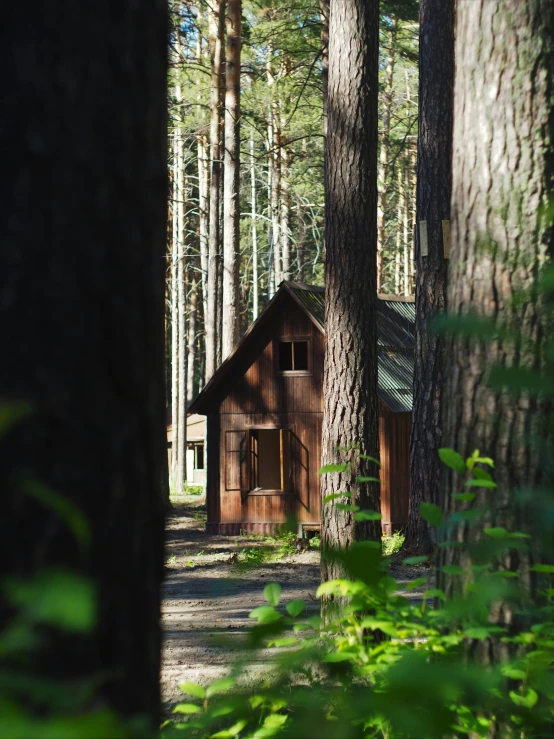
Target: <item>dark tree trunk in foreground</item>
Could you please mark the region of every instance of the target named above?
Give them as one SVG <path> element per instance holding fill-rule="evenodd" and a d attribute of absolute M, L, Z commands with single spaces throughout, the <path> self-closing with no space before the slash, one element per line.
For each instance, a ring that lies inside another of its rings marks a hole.
<path fill-rule="evenodd" d="M 376 301 L 377 116 L 379 3 L 375 0 L 331 0 L 329 38 L 328 122 L 326 161 L 326 333 L 323 436 L 323 464 L 348 461 L 351 453 L 337 451 L 338 446 L 359 445 L 359 452 L 378 458 L 378 415 L 375 305 Z M 366 510 L 379 511 L 380 499 L 377 484 L 356 483 L 356 476 L 377 476 L 376 465 L 362 459 L 354 473 L 330 473 L 322 477 L 322 498 L 336 492 L 350 492 L 353 497 L 322 504 L 322 531 L 323 553 L 330 548 L 346 548 L 358 539 L 380 538 L 380 522 L 355 522 L 353 514 L 339 509 L 336 504 L 350 502 Z M 322 581 L 342 575 L 341 567 L 323 557 L 322 562 Z"/>
<path fill-rule="evenodd" d="M 444 234 L 448 235 L 451 192 L 452 122 L 454 75 L 454 0 L 422 0 L 420 7 L 419 87 L 419 119 L 416 236 L 415 244 L 417 265 L 416 276 L 416 333 L 412 427 L 410 450 L 410 507 L 405 544 L 406 549 L 422 552 L 431 551 L 435 543 L 435 532 L 419 515 L 420 502 L 438 503 L 441 468 L 438 452 L 441 444 L 442 428 L 440 409 L 443 380 L 442 341 L 430 328 L 431 319 L 445 310 L 448 263 L 445 254 Z"/>
<path fill-rule="evenodd" d="M 452 222 L 452 247 L 448 293 L 448 311 L 455 316 L 471 311 L 497 321 L 522 337 L 515 342 L 500 332 L 490 343 L 478 337 L 456 337 L 448 341 L 445 348 L 444 446 L 453 447 L 465 457 L 476 449 L 494 459 L 497 490 L 480 493 L 475 504 L 486 516 L 472 525 L 462 525 L 449 536 L 467 544 L 479 538 L 483 525 L 531 533 L 533 549 L 537 548 L 541 526 L 549 526 L 549 551 L 551 547 L 551 517 L 531 522 L 531 512 L 517 496 L 518 487 L 533 488 L 552 483 L 551 460 L 538 453 L 541 446 L 533 433 L 540 429 L 549 412 L 542 402 L 517 389 L 510 392 L 487 385 L 486 369 L 491 366 L 540 368 L 544 358 L 544 338 L 552 331 L 540 300 L 533 292 L 539 267 L 552 255 L 551 217 L 544 218 L 542 208 L 551 193 L 553 169 L 552 152 L 553 7 L 550 2 L 509 0 L 464 0 L 458 3 L 453 153 Z M 506 549 L 498 566 L 519 572 L 522 587 L 532 588 L 526 555 Z M 502 602 L 490 617 L 492 622 L 510 624 L 516 617 L 507 603 Z M 450 593 L 459 592 L 463 578 L 442 574 L 441 585 Z M 467 563 L 457 547 L 444 549 L 443 563 Z M 508 646 L 486 641 L 482 646 L 493 660 L 502 655 Z M 457 474 L 442 485 L 445 492 L 451 492 L 460 482 Z M 533 507 L 548 499 L 539 492 L 535 492 Z M 546 447 L 552 450 L 551 434 Z"/>
<path fill-rule="evenodd" d="M 0 397 L 3 402 L 30 402 L 33 412 L 0 439 L 2 507 L 0 530 L 2 576 L 26 577 L 50 566 L 62 566 L 90 577 L 98 591 L 98 619 L 93 633 L 79 638 L 52 631 L 36 665 L 48 679 L 65 678 L 72 686 L 95 677 L 101 697 L 124 714 L 143 714 L 156 727 L 159 705 L 159 592 L 163 562 L 163 482 L 166 478 L 164 371 L 164 248 L 166 237 L 166 49 L 167 45 L 166 4 L 160 0 L 115 3 L 103 0 L 89 6 L 63 0 L 46 0 L 32 8 L 15 4 L 4 13 L 0 46 L 4 75 L 0 109 L 3 178 L 9 185 L 0 202 L 0 346 Z M 91 547 L 79 547 L 54 509 L 32 496 L 33 482 L 45 485 L 83 510 L 92 532 Z"/>

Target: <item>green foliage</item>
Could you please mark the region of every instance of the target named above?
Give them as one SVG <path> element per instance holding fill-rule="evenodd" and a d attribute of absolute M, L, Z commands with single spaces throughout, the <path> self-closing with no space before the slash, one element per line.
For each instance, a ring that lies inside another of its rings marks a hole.
<path fill-rule="evenodd" d="M 389 555 L 400 548 L 403 538 L 401 534 L 383 538 L 382 548 L 374 541 L 357 542 L 346 551 L 334 553 L 349 572 L 349 578 L 322 583 L 316 595 L 347 603 L 324 625 L 318 618 L 306 616 L 304 601 L 281 602 L 281 588 L 274 582 L 264 587 L 266 603 L 249 614 L 256 623 L 249 638 L 253 653 L 246 659 L 255 662 L 257 649 L 264 649 L 264 662 L 272 661 L 272 672 L 256 690 L 239 682 L 245 665 L 237 663 L 226 693 L 209 698 L 198 685 L 185 690 L 196 700 L 175 710 L 191 714 L 183 724 L 166 724 L 162 736 L 263 738 L 276 736 L 292 738 L 315 736 L 343 738 L 465 737 L 514 736 L 529 738 L 554 734 L 554 566 L 539 563 L 532 570 L 542 579 L 541 601 L 531 604 L 522 599 L 516 572 L 504 572 L 496 566 L 495 550 L 486 550 L 492 561 L 463 565 L 445 564 L 440 570 L 467 583 L 463 594 L 451 597 L 422 577 L 403 585 L 391 576 Z M 466 460 L 450 450 L 442 450 L 441 459 L 461 476 L 462 491 L 493 478 L 483 467 L 493 468 L 493 461 L 476 452 Z M 526 533 L 483 525 L 482 539 L 505 550 L 520 550 L 531 545 Z M 478 643 L 504 649 L 505 659 L 486 667 L 467 659 Z M 517 628 L 490 622 L 490 609 L 500 602 L 517 609 Z M 431 525 L 443 525 L 443 513 L 437 506 L 421 507 Z M 477 503 L 461 492 L 455 494 L 469 513 Z M 422 564 L 428 557 L 412 557 L 403 561 L 408 565 Z M 489 484 L 483 490 L 486 495 L 496 494 Z"/>
<path fill-rule="evenodd" d="M 394 532 L 390 535 L 383 534 L 382 539 L 382 548 L 384 556 L 390 556 L 399 552 L 404 542 L 405 536 L 402 532 Z"/>

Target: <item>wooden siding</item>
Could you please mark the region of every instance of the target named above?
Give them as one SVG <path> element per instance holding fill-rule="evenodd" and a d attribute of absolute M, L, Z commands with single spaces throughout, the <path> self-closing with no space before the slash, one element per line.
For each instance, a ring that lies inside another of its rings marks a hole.
<path fill-rule="evenodd" d="M 220 395 L 219 404 L 208 417 L 207 430 L 208 478 L 207 482 L 208 532 L 235 535 L 244 530 L 266 534 L 292 517 L 300 524 L 317 524 L 320 520 L 320 481 L 317 473 L 321 463 L 321 440 L 323 409 L 323 378 L 324 336 L 305 313 L 290 299 L 269 325 L 262 338 L 250 345 L 227 387 Z M 380 430 L 382 521 L 383 531 L 388 533 L 403 527 L 407 521 L 409 488 L 409 441 L 411 413 L 393 414 L 381 403 L 380 414 Z M 290 492 L 249 491 L 247 440 L 248 428 L 290 428 L 291 436 L 290 458 L 291 472 Z M 311 372 L 295 374 L 279 373 L 276 354 L 279 339 L 309 338 Z"/>
<path fill-rule="evenodd" d="M 381 403 L 379 426 L 379 435 L 381 470 L 381 502 L 382 528 L 383 532 L 389 534 L 404 527 L 408 518 L 409 490 L 409 445 L 411 426 L 411 413 L 392 413 Z"/>

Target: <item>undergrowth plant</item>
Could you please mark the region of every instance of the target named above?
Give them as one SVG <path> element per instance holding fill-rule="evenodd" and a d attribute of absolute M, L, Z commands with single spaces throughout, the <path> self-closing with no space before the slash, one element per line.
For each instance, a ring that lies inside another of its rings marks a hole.
<path fill-rule="evenodd" d="M 467 584 L 463 596 L 450 599 L 425 576 L 407 584 L 408 596 L 399 594 L 406 587 L 392 578 L 380 541 L 359 541 L 345 551 L 331 553 L 341 560 L 350 578 L 323 583 L 317 596 L 348 598 L 348 604 L 332 623 L 323 625 L 318 617 L 307 617 L 304 600 L 282 602 L 280 584 L 267 584 L 263 591 L 267 603 L 249 614 L 256 624 L 249 635 L 249 652 L 228 677 L 205 688 L 189 682 L 179 686 L 188 699 L 173 709 L 180 722 L 167 722 L 162 729 L 163 736 L 253 739 L 318 737 L 342 739 L 357 738 L 390 739 L 448 737 L 544 737 L 554 735 L 554 566 L 536 565 L 533 570 L 544 580 L 540 603 L 524 604 L 517 587 L 517 573 L 505 574 L 491 562 L 448 571 L 453 576 L 462 577 Z M 470 503 L 476 487 L 486 489 L 491 496 L 496 494 L 492 474 L 493 462 L 476 452 L 465 461 L 452 450 L 441 450 L 442 461 L 459 472 L 464 465 L 463 487 L 453 495 Z M 467 658 L 471 645 L 496 641 L 509 646 L 511 657 L 498 664 L 482 664 Z M 485 528 L 483 534 L 499 551 L 504 548 L 519 550 L 530 545 L 526 533 Z M 509 600 L 518 610 L 520 628 L 509 630 L 488 621 L 492 606 Z M 422 504 L 421 515 L 432 525 L 452 527 L 438 507 Z M 246 661 L 259 669 L 259 688 L 253 689 L 240 683 Z M 421 564 L 427 556 L 405 558 L 404 564 Z M 410 598 L 410 592 L 424 587 L 424 593 Z M 265 649 L 262 660 L 256 653 Z"/>

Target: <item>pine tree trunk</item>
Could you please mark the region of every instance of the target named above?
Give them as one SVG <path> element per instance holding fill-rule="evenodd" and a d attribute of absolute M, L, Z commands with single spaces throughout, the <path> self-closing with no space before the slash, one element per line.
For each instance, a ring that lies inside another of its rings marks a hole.
<path fill-rule="evenodd" d="M 226 21 L 227 33 L 226 78 L 225 106 L 224 187 L 223 279 L 222 350 L 222 360 L 231 353 L 239 338 L 240 300 L 239 296 L 240 248 L 239 240 L 240 212 L 240 75 L 241 51 L 241 0 L 228 0 Z"/>
<path fill-rule="evenodd" d="M 195 381 L 196 359 L 197 327 L 198 305 L 198 281 L 192 276 L 191 284 L 189 306 L 188 340 L 187 359 L 186 365 L 187 369 L 187 399 L 192 400 L 195 396 Z"/>
<path fill-rule="evenodd" d="M 323 115 L 323 127 L 324 137 L 326 137 L 328 125 L 327 110 L 328 84 L 329 50 L 329 22 L 330 0 L 319 0 L 320 12 L 321 36 L 322 81 Z"/>
<path fill-rule="evenodd" d="M 250 148 L 250 166 L 251 188 L 251 219 L 252 241 L 252 268 L 253 272 L 252 279 L 252 317 L 254 321 L 257 317 L 259 312 L 259 291 L 258 258 L 257 223 L 256 200 L 256 175 L 253 137 L 251 137 L 249 142 Z"/>
<path fill-rule="evenodd" d="M 177 308 L 178 330 L 177 383 L 178 388 L 177 403 L 177 425 L 173 429 L 173 450 L 176 457 L 174 486 L 177 493 L 181 493 L 185 487 L 186 449 L 186 358 L 187 346 L 186 323 L 186 237 L 185 206 L 187 194 L 187 184 L 185 175 L 184 146 L 183 136 L 181 132 L 179 151 L 180 165 L 179 169 L 178 236 L 179 251 L 177 276 L 178 292 Z"/>
<path fill-rule="evenodd" d="M 285 145 L 281 149 L 281 219 L 280 223 L 281 243 L 282 271 L 282 279 L 286 280 L 290 279 L 290 230 L 289 226 L 290 214 L 289 173 L 288 152 Z"/>
<path fill-rule="evenodd" d="M 204 314 L 208 311 L 207 301 L 207 285 L 209 241 L 209 164 L 208 145 L 205 127 L 205 113 L 201 108 L 200 117 L 200 131 L 197 136 L 198 196 L 199 247 L 200 257 L 202 302 Z M 197 45 L 197 60 L 200 67 L 203 63 L 202 37 L 199 33 Z M 202 94 L 200 89 L 197 98 L 200 105 L 202 101 Z"/>
<path fill-rule="evenodd" d="M 166 101 L 167 3 L 155 0 L 114 3 L 102 0 L 90 5 L 62 0 L 45 0 L 32 8 L 17 3 L 4 12 L 0 31 L 3 77 L 0 103 L 2 175 L 10 184 L 0 201 L 0 343 L 4 349 L 0 366 L 0 396 L 5 403 L 29 403 L 32 412 L 2 435 L 0 545 L 1 578 L 27 578 L 49 568 L 65 568 L 89 578 L 97 592 L 97 619 L 92 631 L 82 634 L 49 627 L 32 651 L 34 677 L 55 689 L 54 680 L 64 681 L 70 688 L 93 687 L 90 704 L 114 709 L 124 716 L 145 716 L 144 735 L 157 732 L 159 724 L 160 613 L 159 592 L 163 571 L 164 482 L 167 469 L 164 384 L 164 302 L 167 201 Z M 79 545 L 57 509 L 38 495 L 43 485 L 82 511 L 91 533 L 90 545 L 82 538 Z M 13 624 L 13 612 L 3 606 L 1 629 Z"/>
<path fill-rule="evenodd" d="M 442 341 L 435 332 L 429 330 L 430 321 L 446 308 L 447 261 L 444 256 L 443 221 L 449 221 L 451 190 L 453 88 L 454 84 L 454 0 L 422 0 L 420 5 L 419 114 L 416 214 L 416 224 L 425 224 L 415 229 L 416 273 L 416 303 L 414 388 L 410 450 L 410 477 L 411 481 L 409 517 L 406 530 L 405 549 L 423 554 L 431 551 L 436 542 L 435 531 L 419 515 L 420 502 L 438 504 L 441 470 L 438 454 L 442 439 L 441 406 L 444 378 Z M 422 229 L 425 237 L 423 248 L 420 239 Z"/>
<path fill-rule="evenodd" d="M 409 185 L 410 187 L 408 161 L 404 159 L 404 179 L 402 191 L 402 213 L 403 235 L 403 263 L 404 267 L 403 276 L 403 289 L 405 297 L 410 295 L 410 269 L 409 252 L 410 248 L 409 241 Z"/>
<path fill-rule="evenodd" d="M 402 214 L 403 192 L 403 177 L 401 165 L 401 161 L 397 159 L 397 187 L 398 191 L 397 196 L 397 210 L 396 233 L 395 271 L 395 294 L 401 294 L 401 256 L 402 234 Z"/>
<path fill-rule="evenodd" d="M 171 391 L 172 429 L 171 480 L 174 486 L 175 480 L 177 453 L 176 433 L 178 422 L 178 356 L 179 349 L 178 326 L 178 294 L 179 290 L 178 275 L 179 245 L 179 217 L 178 213 L 179 189 L 179 184 L 180 177 L 179 170 L 181 162 L 179 145 L 180 135 L 179 130 L 174 131 L 173 152 L 173 202 L 172 225 L 172 258 L 171 281 L 171 374 L 172 378 Z M 176 93 L 176 100 L 179 100 L 178 87 Z"/>
<path fill-rule="evenodd" d="M 487 385 L 486 369 L 497 362 L 504 367 L 540 367 L 544 359 L 544 341 L 553 331 L 545 316 L 541 299 L 534 295 L 537 273 L 544 260 L 553 256 L 551 220 L 543 218 L 542 204 L 549 202 L 553 172 L 551 146 L 554 124 L 552 104 L 552 6 L 545 2 L 471 0 L 458 3 L 456 41 L 457 64 L 454 99 L 452 207 L 452 248 L 448 282 L 448 312 L 455 317 L 470 311 L 497 321 L 521 337 L 516 343 L 500 332 L 494 342 L 458 336 L 445 342 L 444 445 L 455 449 L 465 457 L 476 449 L 494 459 L 497 490 L 477 498 L 477 506 L 485 512 L 485 519 L 458 528 L 450 537 L 467 544 L 479 539 L 483 525 L 531 533 L 536 554 L 540 559 L 541 534 L 551 550 L 552 522 L 546 515 L 536 517 L 516 493 L 518 488 L 536 489 L 542 484 L 552 489 L 552 427 L 547 431 L 548 410 L 543 399 L 531 397 L 523 390 L 507 391 Z M 528 556 L 507 549 L 498 565 L 520 574 L 518 582 L 529 591 L 537 584 L 530 579 Z M 486 660 L 502 659 L 508 646 L 488 639 L 479 651 Z M 505 601 L 489 616 L 492 623 L 511 624 L 518 618 Z M 440 574 L 441 585 L 450 594 L 458 592 L 463 579 Z M 442 564 L 460 563 L 460 548 L 442 548 Z M 441 488 L 451 493 L 460 482 L 448 475 Z M 540 441 L 531 434 L 544 423 L 546 436 Z M 535 496 L 533 506 L 540 506 L 540 496 Z M 444 506 L 455 507 L 448 499 Z"/>
<path fill-rule="evenodd" d="M 394 75 L 395 51 L 396 37 L 398 22 L 394 15 L 388 37 L 389 46 L 387 56 L 385 85 L 383 99 L 382 131 L 381 135 L 378 172 L 378 196 L 377 219 L 377 248 L 378 252 L 377 263 L 377 289 L 380 293 L 385 278 L 384 269 L 385 216 L 387 197 L 388 152 L 391 121 L 393 83 Z"/>
<path fill-rule="evenodd" d="M 224 11 L 225 5 L 224 0 L 210 0 L 209 13 L 209 41 L 211 61 L 210 100 L 210 155 L 211 171 L 209 197 L 209 229 L 207 291 L 207 308 L 205 314 L 206 382 L 210 379 L 217 366 L 219 340 L 218 321 L 218 302 L 221 249 L 220 211 L 221 189 L 221 143 L 222 97 L 221 93 L 223 64 Z"/>
<path fill-rule="evenodd" d="M 350 460 L 350 453 L 337 451 L 338 446 L 359 445 L 360 453 L 378 457 L 378 417 L 376 327 L 375 321 L 376 293 L 377 130 L 379 5 L 377 0 L 331 0 L 329 38 L 328 128 L 326 151 L 326 335 L 324 385 L 324 409 L 322 455 L 324 464 Z M 322 504 L 322 544 L 323 554 L 334 548 L 346 548 L 358 539 L 380 539 L 380 524 L 376 522 L 356 522 L 352 513 L 338 509 L 335 501 Z M 380 505 L 379 487 L 373 483 L 357 483 L 357 476 L 377 476 L 377 467 L 367 460 L 361 460 L 354 473 L 327 473 L 321 480 L 322 501 L 330 493 L 351 492 L 350 503 L 378 512 Z M 323 581 L 343 576 L 342 566 L 323 557 L 321 573 Z"/>

